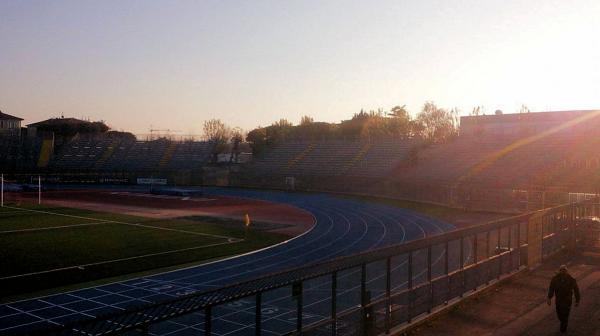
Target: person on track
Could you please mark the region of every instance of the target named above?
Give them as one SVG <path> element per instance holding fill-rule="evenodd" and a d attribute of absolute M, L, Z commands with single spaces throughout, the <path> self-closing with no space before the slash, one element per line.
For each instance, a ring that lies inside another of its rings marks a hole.
<path fill-rule="evenodd" d="M 567 329 L 569 316 L 572 304 L 573 293 L 575 296 L 575 306 L 578 307 L 580 300 L 580 294 L 576 279 L 571 276 L 568 272 L 566 265 L 561 265 L 557 274 L 552 279 L 549 286 L 547 304 L 551 305 L 553 296 L 556 296 L 555 303 L 557 316 L 560 322 L 560 331 L 564 333 Z"/>

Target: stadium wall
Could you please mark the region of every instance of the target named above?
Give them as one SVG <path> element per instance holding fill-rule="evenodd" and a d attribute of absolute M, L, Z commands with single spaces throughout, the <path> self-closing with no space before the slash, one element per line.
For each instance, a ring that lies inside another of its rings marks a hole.
<path fill-rule="evenodd" d="M 397 181 L 386 179 L 333 176 L 329 177 L 318 176 L 254 175 L 246 173 L 231 173 L 229 186 L 238 187 L 315 192 L 340 193 L 353 195 L 382 197 L 427 203 L 475 211 L 485 211 L 500 212 L 512 214 L 536 210 L 569 202 L 569 196 L 573 191 L 568 189 L 552 188 L 539 189 L 534 187 L 527 189 L 493 188 L 485 185 L 474 184 L 449 185 L 441 183 L 422 181 L 415 181 L 411 183 Z M 293 188 L 286 182 L 291 176 L 294 181 Z"/>

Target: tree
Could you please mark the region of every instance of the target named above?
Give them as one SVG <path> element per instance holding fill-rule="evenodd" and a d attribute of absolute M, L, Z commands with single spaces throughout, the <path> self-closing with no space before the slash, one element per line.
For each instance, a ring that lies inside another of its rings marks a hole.
<path fill-rule="evenodd" d="M 204 122 L 203 129 L 204 136 L 207 140 L 212 142 L 216 144 L 224 144 L 229 140 L 231 131 L 230 128 L 219 119 L 211 119 Z"/>
<path fill-rule="evenodd" d="M 380 120 L 384 115 L 383 110 L 379 109 L 376 111 L 372 110 L 365 112 L 362 108 L 359 113 L 355 113 L 351 119 L 342 121 L 339 125 L 338 130 L 338 137 L 342 139 L 369 139 L 378 136 L 381 132 L 382 124 Z"/>
<path fill-rule="evenodd" d="M 292 127 L 290 137 L 295 140 L 300 141 L 312 141 L 320 139 L 327 139 L 333 137 L 335 134 L 335 124 L 332 124 L 324 122 L 315 122 L 309 117 L 304 117 L 299 126 Z"/>
<path fill-rule="evenodd" d="M 387 136 L 398 137 L 404 139 L 411 137 L 411 119 L 410 115 L 406 109 L 405 105 L 401 106 L 394 106 L 387 115 L 392 118 L 388 118 L 386 123 L 388 129 Z"/>
<path fill-rule="evenodd" d="M 213 143 L 214 147 L 213 154 L 213 162 L 217 162 L 218 154 L 223 152 L 226 148 L 226 144 L 230 138 L 230 128 L 219 119 L 211 119 L 204 122 L 203 128 L 204 136 L 208 141 Z"/>
<path fill-rule="evenodd" d="M 406 105 L 401 105 L 403 106 L 396 106 L 392 107 L 388 115 L 395 118 L 410 119 L 408 111 L 406 109 Z"/>
<path fill-rule="evenodd" d="M 120 139 L 123 141 L 135 141 L 136 139 L 135 135 L 129 132 L 119 131 L 114 131 L 110 130 L 105 134 L 110 138 L 115 138 Z"/>
<path fill-rule="evenodd" d="M 53 118 L 38 124 L 37 128 L 39 132 L 53 132 L 58 137 L 63 137 L 67 138 L 75 136 L 77 134 L 96 134 L 105 133 L 110 129 L 104 122 L 93 122 L 71 118 Z"/>
<path fill-rule="evenodd" d="M 230 163 L 236 161 L 234 162 L 238 162 L 239 155 L 240 151 L 240 144 L 243 140 L 244 138 L 244 134 L 243 136 L 244 131 L 240 128 L 236 127 L 231 130 L 230 134 L 231 138 L 230 137 L 231 146 Z"/>
<path fill-rule="evenodd" d="M 260 154 L 264 150 L 267 145 L 267 129 L 263 127 L 259 127 L 247 133 L 246 141 L 250 143 L 254 155 Z"/>
<path fill-rule="evenodd" d="M 282 118 L 271 125 L 281 128 L 289 128 L 293 126 L 293 125 L 291 122 L 284 118 Z"/>
<path fill-rule="evenodd" d="M 306 126 L 311 124 L 314 123 L 314 119 L 312 117 L 308 116 L 303 116 L 302 118 L 301 116 L 300 124 L 298 125 L 302 126 Z"/>
<path fill-rule="evenodd" d="M 420 134 L 426 140 L 436 143 L 444 142 L 458 134 L 458 109 L 455 108 L 449 111 L 443 108 L 439 108 L 432 102 L 426 102 L 417 117 L 417 123 L 419 124 Z"/>
<path fill-rule="evenodd" d="M 384 137 L 388 135 L 388 130 L 386 121 L 382 114 L 375 113 L 369 114 L 369 117 L 365 119 L 361 126 L 361 130 L 360 137 L 364 140 L 368 140 L 380 138 Z"/>
<path fill-rule="evenodd" d="M 293 128 L 293 124 L 286 119 L 283 118 L 277 121 L 267 128 L 267 143 L 273 144 L 285 141 L 289 138 Z"/>

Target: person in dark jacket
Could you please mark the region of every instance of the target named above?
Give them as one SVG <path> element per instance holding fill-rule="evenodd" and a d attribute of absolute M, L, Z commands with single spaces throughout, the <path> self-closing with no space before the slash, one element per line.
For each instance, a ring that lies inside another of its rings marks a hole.
<path fill-rule="evenodd" d="M 564 333 L 567 329 L 569 316 L 572 303 L 572 296 L 575 295 L 575 306 L 578 307 L 580 300 L 580 292 L 576 280 L 569 274 L 565 265 L 561 265 L 558 273 L 552 279 L 549 287 L 548 294 L 547 304 L 550 305 L 554 295 L 556 297 L 555 301 L 556 311 L 560 324 L 560 331 Z"/>

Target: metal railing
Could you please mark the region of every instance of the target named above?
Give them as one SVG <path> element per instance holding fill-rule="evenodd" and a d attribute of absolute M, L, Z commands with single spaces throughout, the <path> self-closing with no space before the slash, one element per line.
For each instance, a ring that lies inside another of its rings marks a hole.
<path fill-rule="evenodd" d="M 278 320 L 288 321 L 276 329 L 282 334 L 325 335 L 371 335 L 384 333 L 410 322 L 415 318 L 466 294 L 514 272 L 527 265 L 532 241 L 530 223 L 540 223 L 540 258 L 545 258 L 567 246 L 571 240 L 577 242 L 574 228 L 579 219 L 600 214 L 597 202 L 586 201 L 580 203 L 563 205 L 400 244 L 272 274 L 213 290 L 195 293 L 158 303 L 130 309 L 126 311 L 77 322 L 56 329 L 43 331 L 43 335 L 96 335 L 135 334 L 146 335 L 164 321 L 178 319 L 193 320 L 196 329 L 201 329 L 204 335 L 211 335 L 226 314 L 228 320 L 251 319 L 244 331 L 248 334 L 260 335 L 265 325 Z"/>

